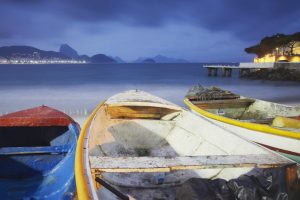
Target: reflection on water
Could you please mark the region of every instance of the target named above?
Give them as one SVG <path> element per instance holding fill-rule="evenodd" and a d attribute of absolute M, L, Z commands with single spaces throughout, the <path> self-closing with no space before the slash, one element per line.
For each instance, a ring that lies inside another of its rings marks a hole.
<path fill-rule="evenodd" d="M 184 106 L 182 101 L 188 89 L 192 86 L 199 83 L 205 86 L 213 85 L 222 87 L 242 95 L 288 104 L 300 104 L 300 83 L 280 82 L 239 79 L 236 72 L 232 78 L 212 77 L 207 77 L 207 72 L 202 68 L 202 64 L 109 64 L 105 65 L 0 65 L 0 114 L 2 114 L 40 105 L 47 105 L 62 110 L 82 123 L 92 110 L 103 100 L 121 91 L 132 89 L 140 89 L 152 93 L 182 106 Z"/>

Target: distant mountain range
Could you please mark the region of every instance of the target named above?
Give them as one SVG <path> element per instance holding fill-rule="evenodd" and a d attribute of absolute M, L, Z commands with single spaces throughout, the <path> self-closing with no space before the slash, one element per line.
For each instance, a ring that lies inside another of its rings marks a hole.
<path fill-rule="evenodd" d="M 107 56 L 103 54 L 97 54 L 91 57 L 91 62 L 94 63 L 116 63 L 117 61 L 113 59 L 112 58 Z"/>
<path fill-rule="evenodd" d="M 114 59 L 114 60 L 118 62 L 116 63 L 126 63 L 123 59 L 117 56 L 115 57 L 110 56 L 110 58 Z"/>
<path fill-rule="evenodd" d="M 39 49 L 34 47 L 28 46 L 8 46 L 0 47 L 0 59 L 15 60 L 27 59 L 34 60 L 65 60 L 84 61 L 90 63 L 127 63 L 119 57 L 108 56 L 104 54 L 97 54 L 90 57 L 86 55 L 79 55 L 78 52 L 67 44 L 62 44 L 60 47 L 58 52 L 54 51 L 47 51 Z M 188 63 L 188 61 L 183 59 L 178 59 L 166 57 L 167 56 L 158 55 L 152 58 L 150 57 L 141 57 L 134 61 L 134 63 Z"/>
<path fill-rule="evenodd" d="M 53 51 L 46 51 L 38 49 L 34 47 L 28 46 L 8 46 L 0 47 L 0 58 L 4 58 L 8 60 L 28 59 L 37 60 L 77 60 L 89 62 L 94 63 L 114 63 L 118 62 L 114 59 L 109 57 L 103 54 L 97 54 L 91 57 L 90 57 L 86 55 L 78 55 L 77 51 L 72 48 L 68 45 L 64 44 L 60 46 L 59 52 Z"/>
<path fill-rule="evenodd" d="M 159 55 L 156 56 L 152 58 L 150 57 L 143 57 L 139 58 L 133 62 L 137 63 L 188 63 L 190 62 L 184 59 L 182 59 L 170 58 L 165 56 Z"/>
<path fill-rule="evenodd" d="M 33 47 L 27 46 L 3 46 L 5 47 L 0 47 L 0 57 L 2 57 L 8 59 L 26 58 L 30 58 L 49 59 L 53 58 L 62 59 L 68 59 L 69 57 L 61 53 L 53 51 L 46 51 L 38 49 Z"/>
<path fill-rule="evenodd" d="M 156 61 L 155 60 L 151 58 L 148 58 L 144 60 L 143 63 L 156 63 Z"/>

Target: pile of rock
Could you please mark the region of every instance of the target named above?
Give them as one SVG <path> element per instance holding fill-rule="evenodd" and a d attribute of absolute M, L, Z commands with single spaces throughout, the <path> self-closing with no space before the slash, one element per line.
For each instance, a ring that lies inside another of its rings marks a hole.
<path fill-rule="evenodd" d="M 253 79 L 270 80 L 276 80 L 293 81 L 300 81 L 300 74 L 299 70 L 284 68 L 285 67 L 280 67 L 278 68 L 266 69 L 262 69 L 250 72 L 243 75 L 242 77 Z"/>
<path fill-rule="evenodd" d="M 226 90 L 221 90 L 223 89 L 214 86 L 210 87 L 202 87 L 201 85 L 197 85 L 193 87 L 187 92 L 186 98 L 190 99 L 188 100 L 200 101 L 217 100 L 232 99 L 236 99 L 240 97 L 240 96 L 235 94 L 230 91 Z"/>

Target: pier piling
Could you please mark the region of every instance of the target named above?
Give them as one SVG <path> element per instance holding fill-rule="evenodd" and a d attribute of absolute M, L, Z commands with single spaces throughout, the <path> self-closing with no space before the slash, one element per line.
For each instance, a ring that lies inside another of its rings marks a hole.
<path fill-rule="evenodd" d="M 213 68 L 214 72 L 214 76 L 218 76 L 218 68 Z"/>
<path fill-rule="evenodd" d="M 222 77 L 226 77 L 226 69 L 224 68 L 222 68 Z"/>
<path fill-rule="evenodd" d="M 240 77 L 247 76 L 251 71 L 256 70 L 263 70 L 270 69 L 274 68 L 275 64 L 276 63 L 241 63 L 238 65 L 205 65 L 202 67 L 207 68 L 208 72 L 208 76 L 212 76 L 212 72 L 213 74 L 213 76 L 218 76 L 218 69 L 221 69 L 222 73 L 222 77 L 231 77 L 233 69 L 237 69 L 239 71 L 239 75 Z"/>
<path fill-rule="evenodd" d="M 230 68 L 228 68 L 228 77 L 231 77 L 232 73 L 232 69 Z"/>
<path fill-rule="evenodd" d="M 231 68 L 227 68 L 223 67 L 222 70 L 222 77 L 227 77 L 225 76 L 230 77 L 231 77 L 232 71 L 232 69 Z"/>
<path fill-rule="evenodd" d="M 240 69 L 239 72 L 239 76 L 242 77 L 250 73 L 250 69 L 246 69 L 248 68 L 244 69 Z"/>
<path fill-rule="evenodd" d="M 207 68 L 208 70 L 208 76 L 211 76 L 211 68 Z"/>

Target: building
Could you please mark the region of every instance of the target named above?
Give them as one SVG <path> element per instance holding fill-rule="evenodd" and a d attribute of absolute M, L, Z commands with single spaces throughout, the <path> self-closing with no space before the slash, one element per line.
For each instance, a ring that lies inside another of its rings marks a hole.
<path fill-rule="evenodd" d="M 0 64 L 8 64 L 9 63 L 8 59 L 4 58 L 5 57 L 0 57 Z"/>
<path fill-rule="evenodd" d="M 267 54 L 262 57 L 258 57 L 254 58 L 254 62 L 258 63 L 265 62 L 300 62 L 300 42 L 295 42 L 295 43 L 292 49 L 290 47 L 286 46 L 278 47 L 275 49 L 274 49 L 272 53 Z M 292 51 L 292 55 L 291 53 Z"/>

